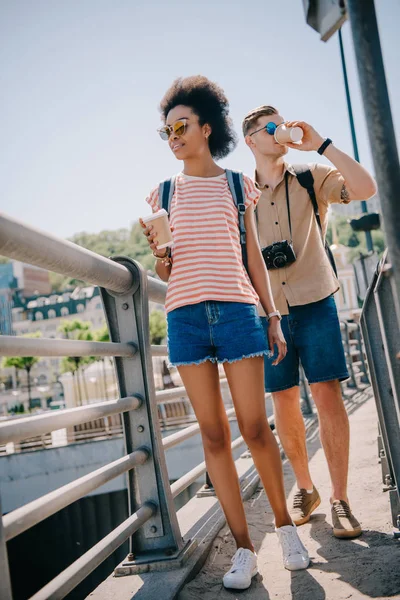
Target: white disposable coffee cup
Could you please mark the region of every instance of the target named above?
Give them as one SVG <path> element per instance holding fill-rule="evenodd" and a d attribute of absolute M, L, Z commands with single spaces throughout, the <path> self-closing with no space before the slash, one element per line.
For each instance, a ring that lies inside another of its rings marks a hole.
<path fill-rule="evenodd" d="M 146 217 L 142 217 L 142 221 L 147 225 L 151 224 L 156 232 L 156 238 L 158 242 L 157 249 L 161 249 L 173 246 L 173 242 L 172 233 L 170 228 L 168 214 L 165 209 L 161 209 L 155 213 Z"/>
<path fill-rule="evenodd" d="M 301 141 L 303 137 L 303 131 L 299 126 L 292 127 L 288 127 L 284 124 L 280 124 L 276 129 L 274 135 L 276 142 L 282 145 L 284 145 L 290 142 L 295 143 Z"/>

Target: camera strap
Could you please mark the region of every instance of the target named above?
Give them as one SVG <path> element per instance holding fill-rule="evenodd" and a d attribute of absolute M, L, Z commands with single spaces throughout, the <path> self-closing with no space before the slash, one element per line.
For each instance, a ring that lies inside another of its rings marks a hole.
<path fill-rule="evenodd" d="M 286 171 L 285 174 L 285 183 L 286 197 L 287 205 L 288 217 L 290 236 L 290 241 L 291 245 L 293 243 L 292 232 L 291 222 L 290 207 L 289 197 L 288 178 L 288 171 Z"/>

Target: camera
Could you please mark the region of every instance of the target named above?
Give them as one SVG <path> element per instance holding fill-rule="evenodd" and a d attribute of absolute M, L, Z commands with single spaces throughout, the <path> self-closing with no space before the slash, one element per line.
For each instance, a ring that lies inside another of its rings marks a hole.
<path fill-rule="evenodd" d="M 276 242 L 266 247 L 261 250 L 267 269 L 279 269 L 291 264 L 296 261 L 296 256 L 293 247 L 293 245 L 286 240 Z"/>

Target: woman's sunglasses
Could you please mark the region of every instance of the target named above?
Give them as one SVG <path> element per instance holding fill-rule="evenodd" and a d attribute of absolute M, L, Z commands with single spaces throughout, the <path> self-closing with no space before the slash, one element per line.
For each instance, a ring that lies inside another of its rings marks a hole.
<path fill-rule="evenodd" d="M 166 141 L 169 140 L 170 136 L 173 134 L 179 137 L 185 134 L 187 126 L 186 120 L 178 120 L 171 126 L 166 125 L 158 130 L 158 132 L 162 140 Z"/>
<path fill-rule="evenodd" d="M 269 122 L 261 128 L 249 134 L 251 136 L 260 131 L 264 130 L 270 135 L 274 135 L 275 132 L 278 126 L 276 123 L 272 122 Z"/>

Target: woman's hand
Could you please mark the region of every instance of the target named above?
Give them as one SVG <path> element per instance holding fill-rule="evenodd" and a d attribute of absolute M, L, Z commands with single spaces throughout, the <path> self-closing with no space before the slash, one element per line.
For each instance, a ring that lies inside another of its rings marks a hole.
<path fill-rule="evenodd" d="M 161 257 L 166 256 L 168 249 L 165 249 L 164 252 L 162 250 L 162 254 L 158 254 L 157 251 L 158 242 L 157 237 L 157 231 L 154 230 L 154 226 L 150 224 L 147 226 L 140 217 L 139 222 L 143 229 L 143 233 L 146 237 L 152 252 L 156 254 Z M 171 231 L 173 231 L 173 227 L 171 227 Z"/>
<path fill-rule="evenodd" d="M 268 333 L 269 348 L 272 353 L 276 344 L 278 351 L 278 356 L 272 364 L 275 366 L 279 364 L 285 357 L 287 352 L 287 346 L 281 327 L 280 321 L 278 317 L 273 317 L 269 320 Z"/>

